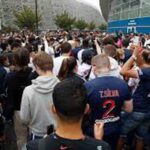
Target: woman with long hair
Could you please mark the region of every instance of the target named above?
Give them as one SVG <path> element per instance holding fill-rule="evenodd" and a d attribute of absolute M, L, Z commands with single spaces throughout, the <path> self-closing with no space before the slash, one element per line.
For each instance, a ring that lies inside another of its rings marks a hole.
<path fill-rule="evenodd" d="M 78 67 L 77 60 L 73 57 L 69 57 L 64 59 L 58 75 L 58 77 L 61 81 L 67 78 L 73 78 L 79 81 L 84 83 L 84 79 L 83 79 L 78 75 L 77 74 Z"/>

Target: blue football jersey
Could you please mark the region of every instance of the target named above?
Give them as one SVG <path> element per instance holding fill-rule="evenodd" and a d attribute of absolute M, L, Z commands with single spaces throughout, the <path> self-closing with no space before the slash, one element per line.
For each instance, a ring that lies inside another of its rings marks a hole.
<path fill-rule="evenodd" d="M 87 96 L 87 100 L 90 106 L 91 110 L 90 123 L 90 127 L 88 128 L 93 128 L 94 123 L 97 121 L 103 121 L 105 124 L 105 133 L 106 135 L 118 132 L 118 128 L 120 125 L 120 117 L 122 109 L 122 107 L 124 103 L 124 101 L 132 99 L 131 98 L 131 94 L 129 90 L 128 86 L 125 81 L 122 80 L 118 78 L 110 76 L 106 76 L 102 77 L 99 77 L 91 81 L 86 82 L 85 85 L 86 86 L 88 95 Z"/>
<path fill-rule="evenodd" d="M 142 68 L 144 69 L 140 69 L 139 72 L 139 80 L 140 80 L 137 88 L 134 93 L 132 99 L 133 97 L 133 111 L 139 112 L 146 113 L 150 112 L 150 68 Z"/>

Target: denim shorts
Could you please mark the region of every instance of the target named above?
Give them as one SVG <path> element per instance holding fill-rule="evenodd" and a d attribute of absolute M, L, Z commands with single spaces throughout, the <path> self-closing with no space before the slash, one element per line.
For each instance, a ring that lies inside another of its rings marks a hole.
<path fill-rule="evenodd" d="M 134 130 L 136 131 L 136 137 L 141 140 L 142 140 L 146 137 L 145 136 L 148 132 L 150 125 L 150 114 L 146 113 L 137 112 L 133 112 L 131 113 L 127 113 L 123 114 L 122 121 L 121 136 L 122 137 L 127 137 L 128 133 Z"/>

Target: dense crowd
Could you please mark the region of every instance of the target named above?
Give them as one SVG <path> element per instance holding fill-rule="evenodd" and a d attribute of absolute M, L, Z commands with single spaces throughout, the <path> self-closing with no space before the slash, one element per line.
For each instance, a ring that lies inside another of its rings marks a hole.
<path fill-rule="evenodd" d="M 110 150 L 123 150 L 134 149 L 139 150 L 150 149 L 150 35 L 134 34 L 126 34 L 118 33 L 112 34 L 102 33 L 97 31 L 93 32 L 85 31 L 86 32 L 72 31 L 53 31 L 43 32 L 38 35 L 28 31 L 23 31 L 19 33 L 0 34 L 0 101 L 1 105 L 0 114 L 0 143 L 1 149 L 8 150 L 20 150 L 24 149 L 31 150 Z"/>

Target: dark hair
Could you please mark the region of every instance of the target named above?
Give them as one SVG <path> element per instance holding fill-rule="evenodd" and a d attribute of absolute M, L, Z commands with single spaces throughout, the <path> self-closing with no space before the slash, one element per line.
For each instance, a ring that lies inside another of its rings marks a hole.
<path fill-rule="evenodd" d="M 18 48 L 22 46 L 20 45 L 22 44 L 16 42 L 12 43 L 11 48 L 12 51 L 14 48 Z"/>
<path fill-rule="evenodd" d="M 129 46 L 130 40 L 128 39 L 124 39 L 122 42 L 123 47 L 127 48 Z"/>
<path fill-rule="evenodd" d="M 61 53 L 69 53 L 71 51 L 72 47 L 70 43 L 66 42 L 62 44 L 61 47 Z"/>
<path fill-rule="evenodd" d="M 27 49 L 23 48 L 20 48 L 16 50 L 13 54 L 14 63 L 15 65 L 20 67 L 23 68 L 27 66 L 29 62 L 29 53 Z"/>
<path fill-rule="evenodd" d="M 25 47 L 29 52 L 30 53 L 34 51 L 33 46 L 32 44 L 27 43 L 25 46 Z"/>
<path fill-rule="evenodd" d="M 33 63 L 36 67 L 36 65 L 43 71 L 52 71 L 53 67 L 53 61 L 52 57 L 47 54 L 48 53 L 42 52 L 38 52 L 35 56 L 33 60 Z"/>
<path fill-rule="evenodd" d="M 2 43 L 1 43 L 0 47 L 1 47 L 4 52 L 7 48 L 8 46 L 8 43 L 6 42 Z"/>
<path fill-rule="evenodd" d="M 83 48 L 88 48 L 89 46 L 89 39 L 84 39 L 83 42 Z"/>
<path fill-rule="evenodd" d="M 144 58 L 145 63 L 150 65 L 150 51 L 146 50 L 144 50 L 142 54 L 143 60 Z"/>
<path fill-rule="evenodd" d="M 82 63 L 88 63 L 86 64 L 91 65 L 91 61 L 94 55 L 92 51 L 90 50 L 84 50 L 82 54 Z"/>
<path fill-rule="evenodd" d="M 114 39 L 110 36 L 106 37 L 105 37 L 102 42 L 102 46 L 103 44 L 104 46 L 109 44 L 114 45 L 115 45 L 115 43 Z"/>
<path fill-rule="evenodd" d="M 86 106 L 86 89 L 84 85 L 80 82 L 76 82 L 76 80 L 72 79 L 67 79 L 63 81 L 59 83 L 58 83 L 54 89 L 53 94 L 53 101 L 57 114 L 61 120 L 68 122 L 70 121 L 73 122 L 79 121 L 84 115 L 84 113 Z"/>
<path fill-rule="evenodd" d="M 15 41 L 16 40 L 12 37 L 11 37 L 7 40 L 9 45 L 12 45 Z"/>
<path fill-rule="evenodd" d="M 31 45 L 35 40 L 35 37 L 33 35 L 29 37 L 28 40 Z"/>
<path fill-rule="evenodd" d="M 61 81 L 68 77 L 69 75 L 69 74 L 73 73 L 74 70 L 77 65 L 77 62 L 75 58 L 73 57 L 68 57 L 70 58 L 65 58 L 62 63 L 58 76 L 58 77 Z"/>
<path fill-rule="evenodd" d="M 7 59 L 6 55 L 2 54 L 0 54 L 0 65 L 4 65 L 4 64 Z"/>

